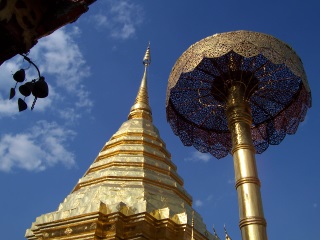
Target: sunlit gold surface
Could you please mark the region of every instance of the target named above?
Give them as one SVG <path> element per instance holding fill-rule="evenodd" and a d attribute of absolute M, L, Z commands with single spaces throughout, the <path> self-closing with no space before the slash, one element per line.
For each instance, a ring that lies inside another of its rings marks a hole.
<path fill-rule="evenodd" d="M 147 66 L 149 65 L 146 65 L 140 87 L 134 104 L 131 109 L 129 114 L 128 119 L 132 119 L 135 118 L 142 119 L 140 118 L 146 119 L 152 121 L 152 116 L 151 109 L 149 105 L 148 95 L 147 86 Z"/>
<path fill-rule="evenodd" d="M 145 69 L 136 100 L 130 111 L 128 120 L 124 122 L 118 130 L 103 147 L 95 160 L 84 175 L 78 182 L 72 192 L 65 198 L 56 211 L 39 216 L 26 233 L 27 239 L 101 239 L 170 239 L 181 240 L 190 239 L 193 230 L 194 239 L 199 240 L 216 239 L 207 230 L 202 218 L 192 207 L 192 199 L 183 186 L 183 179 L 178 175 L 176 166 L 171 160 L 171 155 L 166 148 L 166 145 L 161 138 L 158 129 L 153 125 L 148 98 L 146 71 L 150 61 L 150 51 L 148 47 L 144 60 Z M 192 229 L 192 218 L 194 225 Z"/>
<path fill-rule="evenodd" d="M 99 211 L 93 213 L 70 218 L 66 218 L 60 221 L 53 221 L 50 225 L 44 226 L 40 229 L 34 229 L 34 236 L 29 238 L 33 240 L 44 239 L 48 240 L 51 239 L 69 240 L 74 239 L 88 240 L 101 239 L 107 240 L 124 239 L 128 240 L 147 239 L 168 239 L 180 240 L 191 239 L 192 235 L 194 240 L 205 240 L 212 239 L 207 235 L 201 233 L 188 224 L 181 224 L 178 219 L 182 220 L 187 216 L 181 215 L 174 221 L 165 217 L 167 212 L 167 209 L 161 209 L 157 212 L 134 214 L 128 214 L 128 206 L 122 205 L 117 213 L 109 213 L 105 210 L 103 205 Z"/>
<path fill-rule="evenodd" d="M 249 105 L 244 99 L 244 86 L 240 84 L 236 84 L 229 89 L 229 93 L 227 105 L 227 110 L 228 126 L 231 133 L 232 139 L 234 166 L 236 187 L 238 195 L 240 221 L 239 225 L 241 230 L 243 240 L 267 240 L 266 223 L 264 216 L 260 191 L 260 183 L 257 171 L 255 157 L 255 151 L 252 142 L 251 132 L 250 128 L 251 124 L 251 115 Z"/>

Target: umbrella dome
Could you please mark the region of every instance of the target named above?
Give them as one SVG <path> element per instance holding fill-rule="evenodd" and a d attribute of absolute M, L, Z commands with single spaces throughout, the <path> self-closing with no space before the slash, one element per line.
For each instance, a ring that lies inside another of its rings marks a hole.
<path fill-rule="evenodd" d="M 189 47 L 176 62 L 169 77 L 167 92 L 166 107 L 167 119 L 175 134 L 179 136 L 184 145 L 188 146 L 192 145 L 201 152 L 208 152 L 217 158 L 222 158 L 232 151 L 232 143 L 226 115 L 226 108 L 228 91 L 233 84 L 241 84 L 244 89 L 243 99 L 249 104 L 252 117 L 251 131 L 253 144 L 257 153 L 261 153 L 267 149 L 269 145 L 279 144 L 287 134 L 294 134 L 298 127 L 299 123 L 303 121 L 307 111 L 311 106 L 311 94 L 306 75 L 300 58 L 290 46 L 270 35 L 248 31 L 237 31 L 217 34 L 203 39 Z"/>

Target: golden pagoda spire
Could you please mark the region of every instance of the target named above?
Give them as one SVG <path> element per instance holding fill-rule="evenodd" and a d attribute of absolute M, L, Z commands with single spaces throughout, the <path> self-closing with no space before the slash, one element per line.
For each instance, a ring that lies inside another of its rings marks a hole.
<path fill-rule="evenodd" d="M 147 86 L 147 69 L 151 62 L 150 49 L 150 42 L 149 42 L 145 55 L 143 59 L 143 63 L 145 67 L 144 72 L 139 90 L 134 104 L 131 108 L 128 118 L 129 119 L 137 118 L 141 119 L 146 119 L 152 121 L 152 114 L 151 109 L 149 103 L 148 91 Z"/>
<path fill-rule="evenodd" d="M 73 239 L 135 239 L 140 238 L 153 240 L 158 239 L 167 239 L 184 240 L 191 235 L 194 240 L 212 240 L 213 236 L 208 232 L 201 215 L 192 208 L 192 198 L 184 188 L 182 178 L 178 175 L 176 166 L 171 159 L 171 155 L 167 149 L 165 142 L 161 139 L 159 131 L 151 121 L 151 110 L 149 106 L 146 82 L 146 70 L 150 63 L 150 49 L 149 46 L 143 61 L 145 70 L 135 103 L 131 109 L 128 120 L 123 122 L 121 126 L 105 144 L 89 168 L 78 182 L 72 191 L 61 203 L 56 211 L 50 212 L 37 217 L 35 221 L 27 231 L 25 236 L 28 240 L 43 239 L 58 239 L 62 240 Z"/>

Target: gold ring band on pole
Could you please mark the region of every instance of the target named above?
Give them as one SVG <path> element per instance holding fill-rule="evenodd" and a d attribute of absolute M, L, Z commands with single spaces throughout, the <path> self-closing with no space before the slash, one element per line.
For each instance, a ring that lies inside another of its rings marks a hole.
<path fill-rule="evenodd" d="M 249 144 L 238 144 L 237 146 L 233 147 L 231 154 L 233 155 L 235 151 L 236 152 L 237 150 L 244 149 L 248 149 L 254 152 L 255 154 L 256 152 L 256 150 L 253 145 Z"/>
<path fill-rule="evenodd" d="M 248 218 L 244 218 L 240 220 L 239 225 L 240 228 L 245 227 L 245 226 L 254 224 L 261 225 L 266 227 L 267 226 L 267 222 L 266 222 L 265 218 L 261 217 L 246 217 Z"/>
<path fill-rule="evenodd" d="M 260 187 L 261 185 L 260 180 L 256 177 L 245 177 L 243 178 L 242 178 L 236 181 L 235 187 L 236 189 L 241 185 L 247 183 L 252 183 L 258 185 Z"/>

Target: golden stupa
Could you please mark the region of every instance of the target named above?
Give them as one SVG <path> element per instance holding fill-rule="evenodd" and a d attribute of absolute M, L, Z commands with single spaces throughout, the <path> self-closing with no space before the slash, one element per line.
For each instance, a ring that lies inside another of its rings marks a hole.
<path fill-rule="evenodd" d="M 187 239 L 203 240 L 207 239 L 218 240 L 218 236 L 209 233 L 201 217 L 192 207 L 192 199 L 183 186 L 183 179 L 176 173 L 177 167 L 171 160 L 171 156 L 152 121 L 152 114 L 148 99 L 147 80 L 147 69 L 151 62 L 149 46 L 143 59 L 144 71 L 141 83 L 135 102 L 130 111 L 128 118 L 119 129 L 104 146 L 92 164 L 84 175 L 78 182 L 72 191 L 59 206 L 56 211 L 39 216 L 29 229 L 27 229 L 25 237 L 30 240 L 41 239 L 148 239 L 178 240 Z"/>

